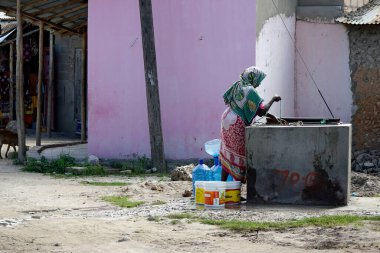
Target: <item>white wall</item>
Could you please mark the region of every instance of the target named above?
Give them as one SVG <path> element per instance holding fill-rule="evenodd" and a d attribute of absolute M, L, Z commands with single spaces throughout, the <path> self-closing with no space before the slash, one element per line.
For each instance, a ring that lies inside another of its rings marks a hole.
<path fill-rule="evenodd" d="M 339 118 L 345 122 L 351 122 L 351 117 L 352 99 L 351 84 L 349 64 L 349 43 L 346 29 L 343 25 L 337 24 L 325 24 L 311 23 L 303 21 L 297 21 L 296 26 L 296 45 L 303 58 L 311 72 L 318 87 L 325 98 L 335 118 Z M 297 117 L 331 117 L 329 112 L 317 90 L 304 65 L 300 57 L 296 55 L 296 74 L 295 111 Z"/>
<path fill-rule="evenodd" d="M 258 89 L 259 94 L 268 102 L 272 97 L 273 95 L 277 94 L 282 97 L 281 108 L 282 117 L 286 116 L 290 117 L 294 116 L 294 64 L 295 58 L 294 41 L 292 40 L 295 36 L 295 16 L 286 16 L 281 14 L 281 16 L 277 15 L 267 20 L 266 21 L 257 39 L 256 65 L 262 69 L 267 75 L 262 84 Z M 280 115 L 280 103 L 275 103 L 270 110 L 271 113 L 279 117 Z M 290 32 L 292 38 L 289 35 L 287 28 Z M 286 28 L 282 21 L 286 24 Z"/>

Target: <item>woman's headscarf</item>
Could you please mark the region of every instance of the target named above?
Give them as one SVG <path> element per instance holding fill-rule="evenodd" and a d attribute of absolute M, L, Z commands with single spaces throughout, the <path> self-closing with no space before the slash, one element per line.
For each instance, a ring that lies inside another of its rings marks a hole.
<path fill-rule="evenodd" d="M 227 105 L 244 121 L 246 125 L 249 125 L 256 114 L 258 108 L 263 100 L 258 94 L 255 89 L 260 85 L 266 74 L 256 67 L 255 66 L 251 66 L 244 71 L 240 76 L 240 80 L 234 83 L 227 91 L 224 95 L 224 100 Z"/>

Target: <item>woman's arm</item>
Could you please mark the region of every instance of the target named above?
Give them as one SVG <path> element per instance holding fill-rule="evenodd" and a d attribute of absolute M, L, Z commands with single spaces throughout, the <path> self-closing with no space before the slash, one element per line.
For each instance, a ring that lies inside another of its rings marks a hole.
<path fill-rule="evenodd" d="M 281 97 L 277 95 L 275 95 L 266 105 L 265 104 L 263 108 L 259 108 L 257 112 L 257 115 L 261 117 L 265 115 L 267 114 L 265 113 L 267 113 L 274 102 L 277 102 L 281 100 Z"/>

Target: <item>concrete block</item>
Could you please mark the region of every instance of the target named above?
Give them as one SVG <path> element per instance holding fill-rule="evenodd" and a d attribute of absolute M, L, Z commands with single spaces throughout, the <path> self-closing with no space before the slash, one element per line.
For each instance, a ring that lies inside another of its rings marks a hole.
<path fill-rule="evenodd" d="M 349 202 L 350 190 L 351 166 L 351 124 L 341 124 L 339 125 L 318 125 L 296 126 L 251 126 L 246 128 L 247 179 L 247 201 L 251 203 L 271 203 L 325 205 L 345 205 Z"/>

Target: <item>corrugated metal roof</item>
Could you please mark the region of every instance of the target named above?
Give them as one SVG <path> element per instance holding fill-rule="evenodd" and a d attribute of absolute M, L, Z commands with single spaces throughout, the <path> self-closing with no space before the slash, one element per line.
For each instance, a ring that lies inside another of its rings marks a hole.
<path fill-rule="evenodd" d="M 45 29 L 55 31 L 64 34 L 85 34 L 87 30 L 88 0 L 21 0 L 21 7 L 23 20 L 38 26 L 42 21 L 45 25 Z M 7 16 L 16 16 L 17 8 L 17 0 L 0 0 L 0 11 L 4 11 Z"/>
<path fill-rule="evenodd" d="M 355 25 L 367 25 L 380 24 L 380 0 L 372 0 L 367 4 L 360 8 L 359 8 L 355 11 L 349 13 L 342 17 L 337 18 L 336 21 L 340 23 L 350 24 Z"/>

